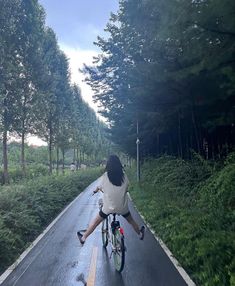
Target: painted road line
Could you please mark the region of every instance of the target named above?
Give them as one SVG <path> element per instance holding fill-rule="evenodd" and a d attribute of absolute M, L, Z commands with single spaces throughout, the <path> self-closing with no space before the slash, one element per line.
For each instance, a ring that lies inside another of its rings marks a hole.
<path fill-rule="evenodd" d="M 128 194 L 129 198 L 133 204 L 134 207 L 137 211 L 146 225 L 160 245 L 173 264 L 184 280 L 187 284 L 189 286 L 196 286 L 196 285 L 192 280 L 187 273 L 180 264 L 177 260 L 173 255 L 172 253 L 165 244 L 158 236 L 154 230 L 152 229 L 150 224 L 146 222 L 145 218 L 137 208 L 132 199 L 129 193 Z"/>
<path fill-rule="evenodd" d="M 90 186 L 88 186 L 85 190 L 78 195 L 65 209 L 58 215 L 44 231 L 35 239 L 32 243 L 19 257 L 4 273 L 0 276 L 0 286 L 4 281 L 12 272 L 19 264 L 28 254 L 39 242 L 48 232 L 54 225 L 65 213 L 79 198 Z"/>
<path fill-rule="evenodd" d="M 91 260 L 90 269 L 87 281 L 87 286 L 94 286 L 95 284 L 96 271 L 96 267 L 98 251 L 98 247 L 93 247 L 92 255 Z"/>

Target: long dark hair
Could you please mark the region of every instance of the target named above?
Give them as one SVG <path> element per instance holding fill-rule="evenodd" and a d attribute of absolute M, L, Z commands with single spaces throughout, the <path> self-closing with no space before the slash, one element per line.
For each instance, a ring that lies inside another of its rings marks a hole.
<path fill-rule="evenodd" d="M 123 167 L 117 155 L 110 155 L 106 165 L 105 171 L 106 169 L 109 180 L 113 185 L 117 186 L 121 186 L 124 180 L 124 176 Z"/>

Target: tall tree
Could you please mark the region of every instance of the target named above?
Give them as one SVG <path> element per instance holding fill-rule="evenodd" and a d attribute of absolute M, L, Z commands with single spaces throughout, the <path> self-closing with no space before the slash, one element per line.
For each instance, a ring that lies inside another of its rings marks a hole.
<path fill-rule="evenodd" d="M 0 109 L 1 129 L 3 136 L 3 162 L 4 176 L 3 181 L 8 184 L 8 170 L 7 147 L 7 140 L 8 132 L 11 131 L 15 120 L 16 108 L 16 104 L 19 88 L 19 83 L 21 80 L 21 76 L 23 69 L 21 64 L 20 51 L 21 46 L 20 44 L 22 35 L 25 31 L 18 29 L 22 22 L 22 18 L 21 1 L 0 1 L 1 10 L 0 15 L 1 20 L 0 25 L 1 32 L 0 36 L 1 58 L 0 60 L 1 64 L 0 74 L 1 78 L 0 103 Z"/>
<path fill-rule="evenodd" d="M 85 66 L 84 71 L 87 75 L 87 81 L 95 92 L 95 98 L 103 107 L 102 114 L 110 121 L 112 138 L 131 154 L 135 153 L 136 123 L 138 119 L 140 128 L 141 149 L 145 156 L 149 154 L 156 155 L 165 152 L 185 157 L 189 155 L 191 148 L 202 154 L 205 150 L 205 142 L 209 144 L 209 148 L 219 152 L 218 142 L 212 143 L 222 130 L 229 130 L 229 139 L 220 140 L 219 145 L 235 144 L 231 137 L 234 118 L 234 26 L 234 20 L 235 4 L 231 1 L 192 1 L 154 0 L 140 1 L 129 0 L 120 2 L 120 8 L 117 15 L 112 15 L 106 30 L 109 34 L 109 38 L 103 39 L 99 37 L 96 44 L 101 48 L 102 52 L 95 60 L 95 67 L 89 67 Z"/>
<path fill-rule="evenodd" d="M 68 62 L 64 54 L 59 49 L 57 42 L 56 37 L 53 31 L 47 27 L 43 41 L 43 51 L 45 70 L 41 85 L 42 86 L 40 95 L 38 98 L 36 106 L 38 110 L 37 113 L 37 131 L 38 135 L 44 138 L 48 142 L 49 160 L 49 168 L 51 174 L 52 172 L 52 149 L 55 142 L 56 135 L 59 129 L 60 121 L 63 112 L 65 107 L 66 101 L 66 95 L 69 88 L 69 81 Z"/>
<path fill-rule="evenodd" d="M 21 164 L 23 172 L 25 173 L 25 137 L 29 132 L 33 133 L 33 121 L 36 117 L 32 113 L 36 101 L 35 99 L 37 95 L 38 67 L 42 64 L 41 43 L 44 31 L 44 25 L 45 19 L 44 11 L 41 6 L 38 5 L 37 1 L 33 0 L 29 1 L 23 0 L 21 2 L 21 15 L 22 21 L 17 25 L 18 30 L 17 32 L 20 36 L 18 50 L 18 57 L 20 60 L 21 70 L 20 81 L 18 87 L 19 89 L 17 99 L 17 108 L 15 116 L 17 120 L 14 129 L 21 138 Z"/>

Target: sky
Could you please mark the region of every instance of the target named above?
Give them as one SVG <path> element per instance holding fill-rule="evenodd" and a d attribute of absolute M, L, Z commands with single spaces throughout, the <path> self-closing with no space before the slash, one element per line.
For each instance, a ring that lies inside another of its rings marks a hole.
<path fill-rule="evenodd" d="M 52 28 L 56 34 L 59 46 L 65 53 L 69 59 L 71 75 L 71 81 L 76 83 L 81 87 L 82 96 L 87 103 L 97 112 L 98 108 L 93 101 L 92 98 L 93 93 L 89 86 L 84 81 L 83 83 L 84 77 L 78 70 L 82 68 L 84 63 L 91 66 L 93 57 L 102 52 L 92 43 L 97 40 L 97 36 L 106 36 L 104 29 L 110 17 L 111 12 L 117 12 L 118 8 L 118 0 L 39 0 L 39 3 L 44 7 L 46 14 L 46 25 Z M 44 143 L 36 138 L 30 138 L 28 140 L 29 144 L 40 145 Z"/>
<path fill-rule="evenodd" d="M 97 111 L 97 107 L 92 100 L 92 92 L 88 85 L 83 82 L 84 76 L 79 72 L 79 68 L 83 68 L 83 63 L 92 64 L 92 58 L 97 55 L 100 51 L 93 43 L 97 38 L 97 36 L 104 36 L 105 34 L 104 29 L 110 17 L 110 13 L 118 11 L 118 0 L 39 0 L 39 2 L 44 8 L 46 12 L 46 24 L 52 28 L 56 34 L 60 48 L 63 50 L 70 60 L 71 80 L 74 82 L 78 83 L 82 91 L 82 95 L 85 101 L 87 101 L 91 107 Z"/>

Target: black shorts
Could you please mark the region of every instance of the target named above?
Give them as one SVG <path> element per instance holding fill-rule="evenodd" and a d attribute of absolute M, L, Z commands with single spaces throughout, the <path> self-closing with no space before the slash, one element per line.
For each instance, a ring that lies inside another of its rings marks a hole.
<path fill-rule="evenodd" d="M 100 217 L 103 217 L 101 218 L 106 219 L 107 218 L 109 214 L 108 215 L 106 214 L 101 210 L 99 212 Z M 130 214 L 129 210 L 126 214 L 122 215 L 124 218 L 128 217 Z"/>

